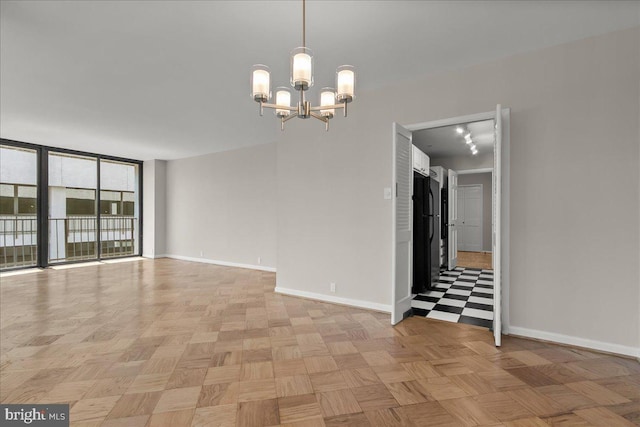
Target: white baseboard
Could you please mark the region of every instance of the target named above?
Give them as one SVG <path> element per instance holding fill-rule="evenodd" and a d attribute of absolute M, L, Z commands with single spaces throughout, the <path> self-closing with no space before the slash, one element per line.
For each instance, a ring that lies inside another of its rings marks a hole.
<path fill-rule="evenodd" d="M 168 256 L 165 254 L 157 254 L 155 255 L 151 254 L 147 254 L 143 253 L 142 256 L 143 258 L 156 259 L 162 258 L 166 258 Z"/>
<path fill-rule="evenodd" d="M 276 272 L 276 268 L 267 266 L 246 264 L 202 258 L 182 256 L 180 255 L 169 254 L 162 256 L 164 257 L 181 260 L 187 261 L 204 263 L 224 266 L 241 268 L 264 271 L 271 272 Z"/>
<path fill-rule="evenodd" d="M 640 348 L 636 348 L 627 346 L 588 339 L 570 336 L 549 332 L 513 326 L 509 326 L 509 332 L 511 335 L 532 338 L 559 343 L 617 354 L 640 358 Z"/>
<path fill-rule="evenodd" d="M 387 313 L 391 313 L 391 306 L 389 305 L 370 302 L 366 301 L 327 295 L 280 287 L 276 287 L 274 292 L 286 295 L 295 296 L 332 303 L 334 303 L 378 311 Z"/>

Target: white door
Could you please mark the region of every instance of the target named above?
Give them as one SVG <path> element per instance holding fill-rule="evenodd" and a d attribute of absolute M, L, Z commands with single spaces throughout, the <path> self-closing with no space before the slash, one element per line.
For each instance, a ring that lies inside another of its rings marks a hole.
<path fill-rule="evenodd" d="M 493 328 L 496 347 L 501 345 L 501 334 L 502 330 L 501 313 L 501 222 L 501 160 L 502 138 L 502 109 L 499 103 L 496 108 L 495 125 L 494 154 L 494 160 L 493 183 L 494 188 L 493 207 L 493 237 L 492 241 L 494 281 L 494 299 L 493 303 L 494 311 Z"/>
<path fill-rule="evenodd" d="M 458 173 L 450 169 L 448 170 L 448 214 L 449 218 L 448 249 L 447 266 L 448 270 L 452 270 L 457 266 L 458 238 Z"/>
<path fill-rule="evenodd" d="M 458 225 L 457 230 L 457 250 L 462 251 L 466 251 L 465 243 L 464 228 L 464 214 L 465 208 L 464 201 L 465 203 L 464 192 L 464 186 L 458 186 L 457 191 L 457 221 Z"/>
<path fill-rule="evenodd" d="M 482 224 L 482 211 L 483 207 L 482 192 L 482 185 L 468 185 L 464 186 L 458 186 L 458 221 L 459 227 L 458 234 L 458 250 L 465 251 L 478 252 L 482 251 L 482 237 L 483 233 Z"/>
<path fill-rule="evenodd" d="M 395 325 L 403 319 L 405 313 L 410 310 L 412 297 L 411 289 L 412 267 L 412 226 L 413 222 L 412 213 L 413 174 L 412 161 L 412 133 L 395 122 L 393 128 L 393 177 L 395 192 L 393 199 L 393 262 L 392 270 L 394 283 L 393 288 L 393 299 L 391 323 Z"/>

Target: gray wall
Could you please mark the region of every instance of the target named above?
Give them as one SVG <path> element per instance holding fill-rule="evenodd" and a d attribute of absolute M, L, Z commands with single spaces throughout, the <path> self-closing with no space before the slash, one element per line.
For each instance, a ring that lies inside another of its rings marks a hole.
<path fill-rule="evenodd" d="M 635 28 L 511 57 L 465 69 L 436 74 L 376 91 L 360 93 L 346 120 L 338 116 L 327 134 L 319 123 L 294 119 L 278 144 L 278 287 L 330 295 L 328 282 L 337 281 L 337 296 L 384 304 L 391 303 L 391 201 L 383 199 L 383 187 L 391 187 L 391 124 L 394 120 L 405 125 L 490 111 L 499 103 L 511 108 L 511 206 L 510 323 L 522 331 L 536 331 L 637 348 L 639 343 L 639 181 L 638 144 L 640 32 Z M 360 79 L 366 79 L 366 70 L 360 70 Z"/>
<path fill-rule="evenodd" d="M 166 249 L 166 174 L 167 162 L 162 160 L 150 160 L 143 163 L 143 213 L 144 217 L 143 224 L 143 256 L 152 258 L 164 256 Z"/>
<path fill-rule="evenodd" d="M 255 147 L 184 159 L 169 161 L 167 167 L 167 255 L 184 257 L 271 268 L 276 267 L 276 144 L 272 143 Z"/>
<path fill-rule="evenodd" d="M 483 192 L 482 202 L 483 204 L 483 236 L 482 251 L 492 252 L 492 173 L 479 173 L 477 174 L 463 174 L 458 176 L 458 185 L 468 185 L 481 184 Z"/>

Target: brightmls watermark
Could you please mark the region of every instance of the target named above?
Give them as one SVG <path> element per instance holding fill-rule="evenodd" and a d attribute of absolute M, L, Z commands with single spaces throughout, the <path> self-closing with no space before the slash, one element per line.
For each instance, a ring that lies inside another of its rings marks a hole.
<path fill-rule="evenodd" d="M 70 423 L 69 418 L 69 404 L 0 404 L 0 424 L 7 427 L 20 426 L 51 427 L 69 427 Z"/>

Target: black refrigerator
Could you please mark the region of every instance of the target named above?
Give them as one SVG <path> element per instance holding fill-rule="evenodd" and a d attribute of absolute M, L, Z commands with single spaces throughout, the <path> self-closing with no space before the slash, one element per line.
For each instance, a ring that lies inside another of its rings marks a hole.
<path fill-rule="evenodd" d="M 429 241 L 429 289 L 431 289 L 439 279 L 440 269 L 440 215 L 441 211 L 440 204 L 440 186 L 438 181 L 432 176 L 428 178 L 429 184 L 428 206 L 429 228 L 429 233 L 428 237 Z"/>
<path fill-rule="evenodd" d="M 440 215 L 440 190 L 438 181 L 431 177 L 426 177 L 414 171 L 413 218 L 413 293 L 422 293 L 431 289 L 438 279 L 440 267 L 440 232 L 438 219 Z"/>

